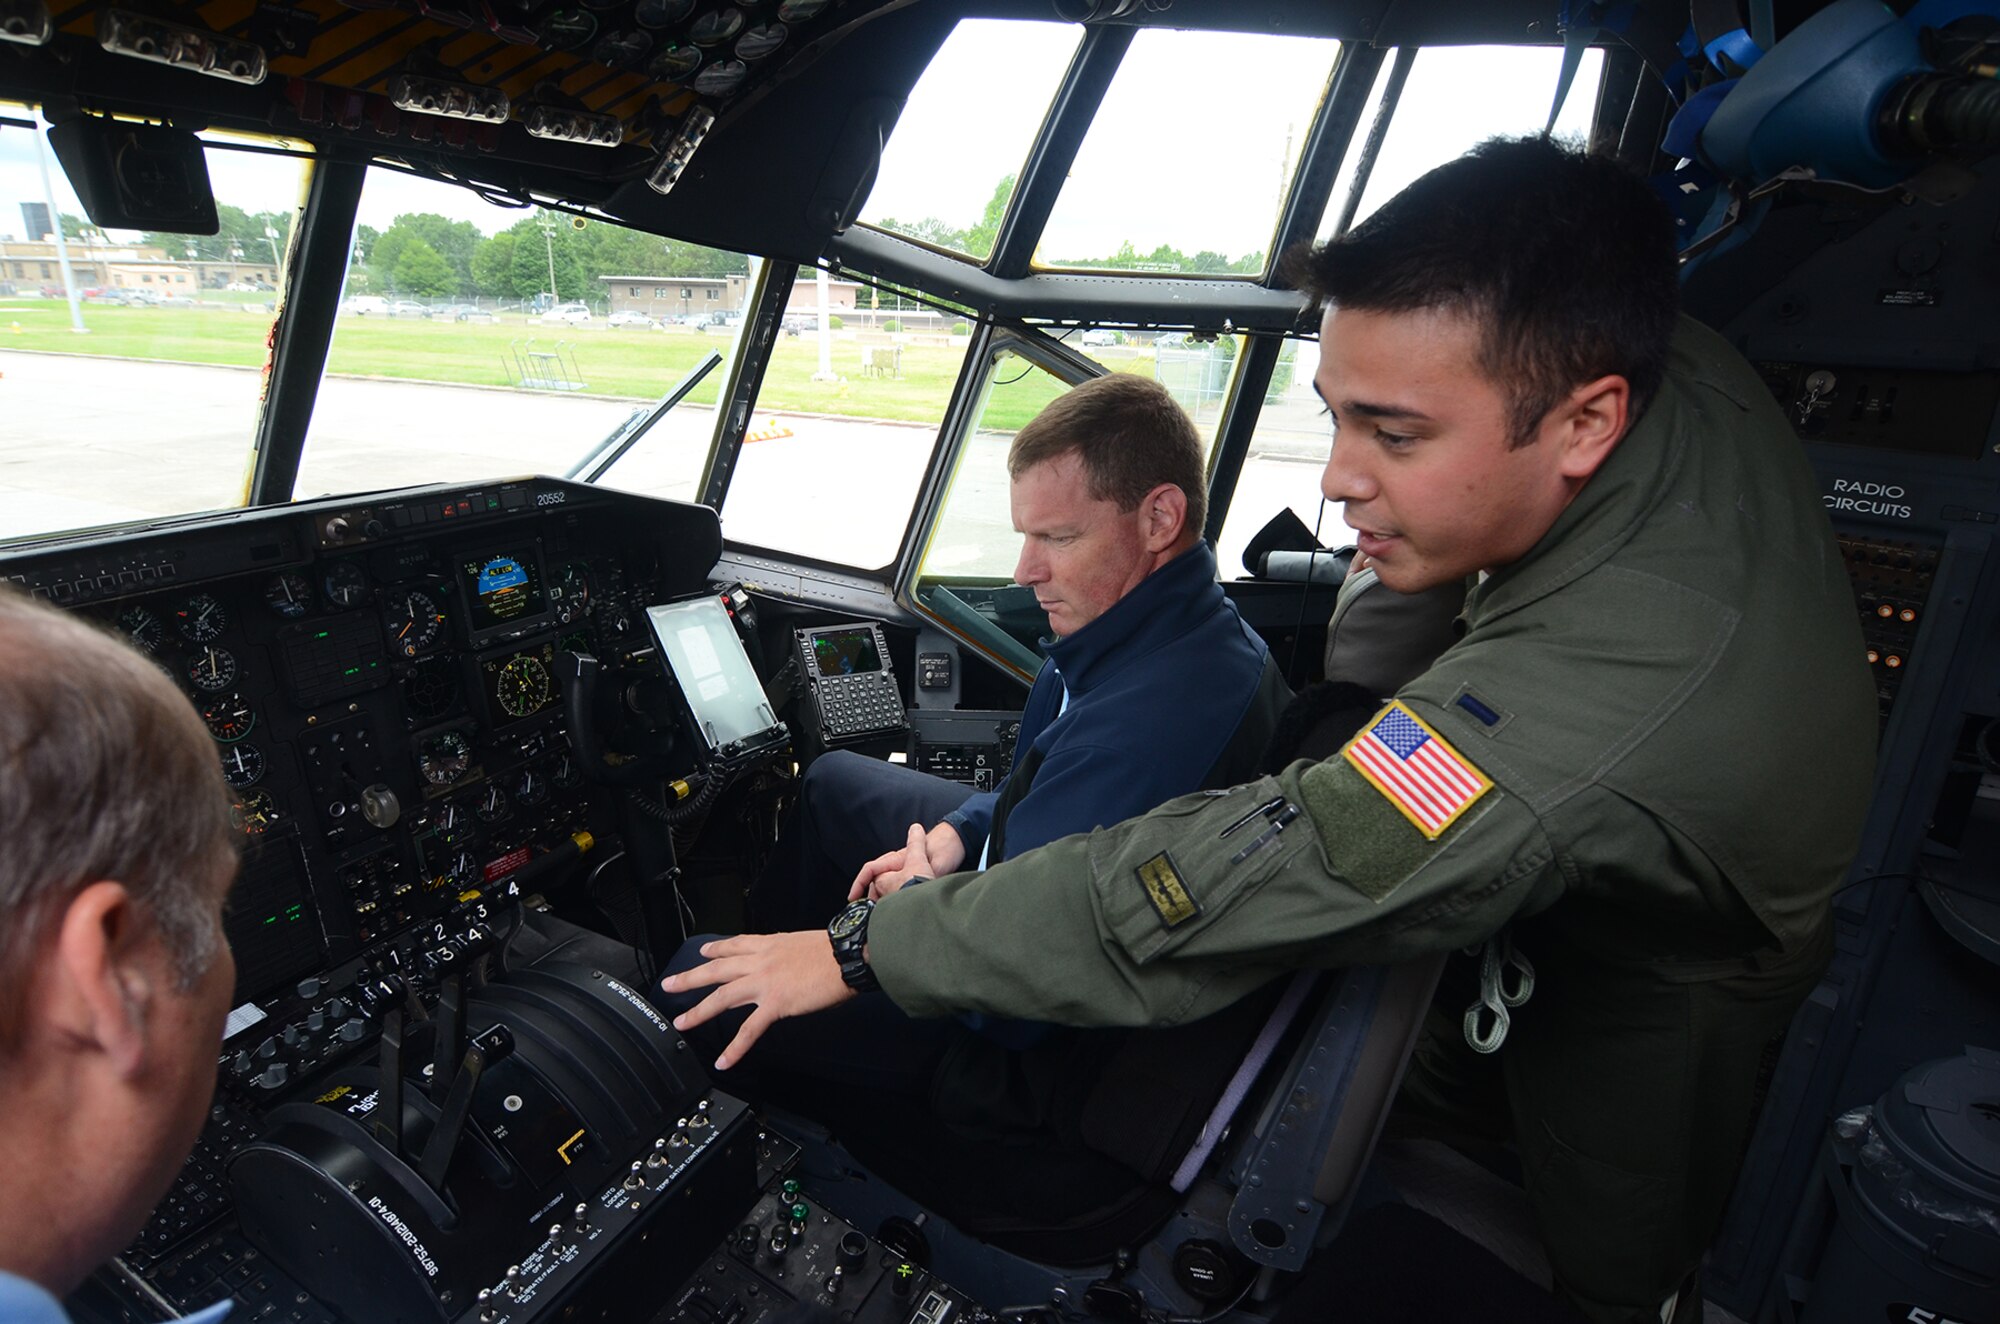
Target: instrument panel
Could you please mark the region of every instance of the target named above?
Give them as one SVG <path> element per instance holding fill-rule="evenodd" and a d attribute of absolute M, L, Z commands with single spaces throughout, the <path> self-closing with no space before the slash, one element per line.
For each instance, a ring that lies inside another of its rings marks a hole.
<path fill-rule="evenodd" d="M 305 975 L 363 957 L 392 968 L 410 957 L 403 940 L 454 912 L 578 832 L 607 829 L 572 747 L 555 672 L 563 650 L 618 657 L 649 646 L 644 606 L 701 588 L 720 544 L 711 511 L 541 479 L 473 488 L 428 489 L 352 502 L 294 506 L 51 545 L 0 559 L 0 576 L 115 630 L 171 678 L 201 715 L 235 799 L 248 853 L 229 922 L 240 961 L 238 1002 L 265 999 Z"/>

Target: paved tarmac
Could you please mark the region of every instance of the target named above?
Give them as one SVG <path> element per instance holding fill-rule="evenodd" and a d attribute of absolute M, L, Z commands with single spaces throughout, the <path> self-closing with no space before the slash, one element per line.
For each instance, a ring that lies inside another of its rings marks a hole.
<path fill-rule="evenodd" d="M 254 370 L 0 349 L 0 539 L 239 505 L 247 479 L 261 380 Z M 296 487 L 301 496 L 564 471 L 627 417 L 640 402 L 375 379 L 327 378 L 322 384 Z M 723 511 L 724 532 L 732 540 L 864 567 L 886 564 L 894 555 L 936 442 L 935 425 L 758 413 Z M 1239 572 L 1240 546 L 1271 513 L 1288 503 L 1311 525 L 1326 443 L 1324 420 L 1288 409 L 1279 425 L 1262 430 L 1239 485 L 1236 510 L 1219 548 L 1225 577 Z M 932 548 L 932 566 L 967 573 L 1010 574 L 1016 548 L 1000 461 L 1005 438 L 981 437 L 981 476 L 964 480 L 952 498 L 952 529 Z M 607 484 L 656 496 L 692 499 L 713 428 L 713 410 L 685 404 L 672 412 L 606 477 Z M 1346 540 L 1334 509 L 1323 532 L 1330 543 Z"/>

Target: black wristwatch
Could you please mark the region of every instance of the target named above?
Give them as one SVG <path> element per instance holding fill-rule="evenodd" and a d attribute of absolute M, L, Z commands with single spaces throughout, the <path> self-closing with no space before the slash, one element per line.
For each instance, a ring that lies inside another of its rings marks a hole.
<path fill-rule="evenodd" d="M 843 981 L 852 989 L 861 993 L 879 991 L 880 984 L 864 957 L 869 922 L 875 903 L 866 899 L 853 902 L 837 914 L 828 925 L 828 933 Z"/>

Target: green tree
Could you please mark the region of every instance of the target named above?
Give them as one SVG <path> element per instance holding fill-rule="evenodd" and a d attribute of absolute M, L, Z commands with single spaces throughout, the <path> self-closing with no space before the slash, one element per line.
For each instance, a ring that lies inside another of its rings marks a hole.
<path fill-rule="evenodd" d="M 1000 224 L 1005 214 L 1016 184 L 1016 176 L 1011 173 L 1002 177 L 985 207 L 980 221 L 965 232 L 961 250 L 974 257 L 985 258 L 992 254 Z"/>
<path fill-rule="evenodd" d="M 518 236 L 510 230 L 483 240 L 475 247 L 471 260 L 471 274 L 477 292 L 491 297 L 504 298 L 518 297 L 511 270 Z"/>
<path fill-rule="evenodd" d="M 912 223 L 905 223 L 886 218 L 879 223 L 881 228 L 950 250 L 961 252 L 968 252 L 966 233 L 934 217 L 927 217 L 920 221 Z"/>
<path fill-rule="evenodd" d="M 423 297 L 437 297 L 452 294 L 457 290 L 459 282 L 457 275 L 446 260 L 421 239 L 415 239 L 404 245 L 394 271 L 394 286 L 401 293 Z"/>
<path fill-rule="evenodd" d="M 515 248 L 509 270 L 517 296 L 527 298 L 549 289 L 551 264 L 553 264 L 556 288 L 553 292 L 559 300 L 583 300 L 591 287 L 578 253 L 580 242 L 565 216 L 544 212 L 528 218 L 510 228 L 515 235 Z"/>
<path fill-rule="evenodd" d="M 368 246 L 368 262 L 380 282 L 398 274 L 403 253 L 409 245 L 421 241 L 446 263 L 453 276 L 452 288 L 442 293 L 470 292 L 475 285 L 470 266 L 472 255 L 481 237 L 470 221 L 456 221 L 433 213 L 408 213 L 400 216 Z"/>

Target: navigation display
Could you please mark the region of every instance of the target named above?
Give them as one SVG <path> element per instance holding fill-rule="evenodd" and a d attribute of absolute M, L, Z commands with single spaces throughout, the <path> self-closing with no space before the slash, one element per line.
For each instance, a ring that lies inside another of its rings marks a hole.
<path fill-rule="evenodd" d="M 470 613 L 470 624 L 474 633 L 536 621 L 548 613 L 539 560 L 532 548 L 499 550 L 461 561 L 460 567 Z"/>
<path fill-rule="evenodd" d="M 882 669 L 882 662 L 875 644 L 873 631 L 866 627 L 828 630 L 816 633 L 812 639 L 814 663 L 820 675 L 829 676 L 875 672 Z"/>

